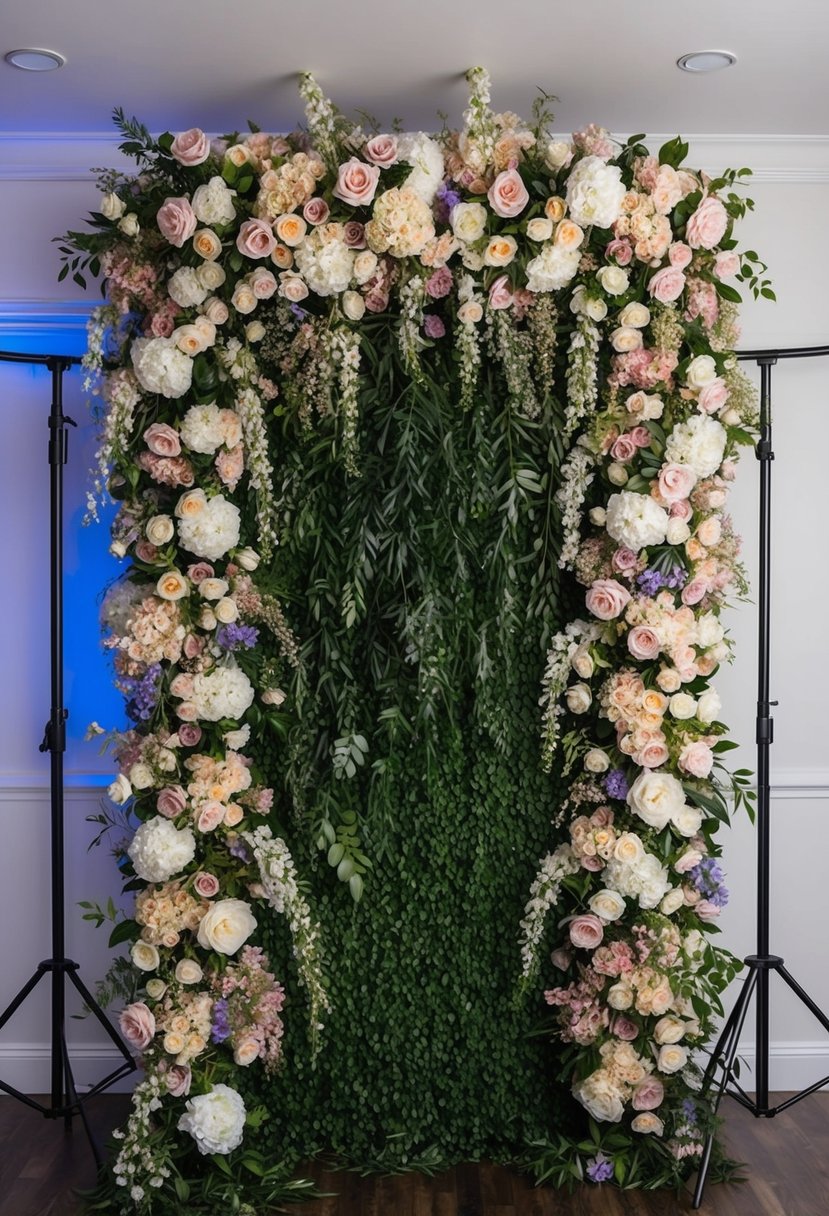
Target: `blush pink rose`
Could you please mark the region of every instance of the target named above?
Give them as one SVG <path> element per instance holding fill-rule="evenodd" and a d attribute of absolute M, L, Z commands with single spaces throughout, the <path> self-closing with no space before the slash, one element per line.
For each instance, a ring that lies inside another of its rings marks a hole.
<path fill-rule="evenodd" d="M 600 945 L 604 935 L 604 928 L 600 918 L 591 913 L 574 917 L 569 926 L 569 934 L 572 944 L 578 948 L 595 949 Z"/>
<path fill-rule="evenodd" d="M 686 281 L 685 276 L 681 270 L 671 265 L 658 271 L 651 279 L 648 286 L 651 296 L 660 302 L 667 303 L 677 300 L 684 289 Z"/>
<path fill-rule="evenodd" d="M 344 226 L 344 230 L 343 239 L 346 246 L 351 249 L 360 250 L 366 248 L 365 232 L 364 225 L 358 221 L 350 220 Z"/>
<path fill-rule="evenodd" d="M 165 1080 L 168 1092 L 173 1097 L 187 1096 L 190 1092 L 191 1084 L 191 1069 L 189 1065 L 171 1064 L 165 1074 Z"/>
<path fill-rule="evenodd" d="M 200 562 L 189 565 L 187 569 L 187 576 L 196 586 L 206 579 L 214 577 L 214 570 L 213 566 L 205 562 Z"/>
<path fill-rule="evenodd" d="M 652 435 L 645 426 L 637 426 L 629 432 L 630 437 L 638 448 L 645 448 L 650 446 L 652 441 Z"/>
<path fill-rule="evenodd" d="M 396 163 L 398 155 L 398 141 L 395 135 L 381 134 L 368 140 L 363 149 L 363 153 L 372 164 L 383 167 L 387 167 Z"/>
<path fill-rule="evenodd" d="M 176 136 L 172 142 L 169 153 L 183 166 L 190 167 L 203 163 L 210 154 L 210 140 L 200 128 L 192 128 Z"/>
<path fill-rule="evenodd" d="M 250 219 L 244 221 L 237 236 L 236 243 L 237 249 L 245 256 L 255 259 L 269 257 L 278 243 L 269 223 L 261 219 Z"/>
<path fill-rule="evenodd" d="M 150 322 L 150 332 L 154 337 L 163 338 L 169 337 L 172 333 L 175 325 L 173 317 L 167 312 L 155 313 Z"/>
<path fill-rule="evenodd" d="M 615 551 L 611 560 L 611 565 L 614 571 L 618 573 L 628 573 L 634 570 L 638 561 L 638 555 L 632 550 L 625 547 L 621 547 Z"/>
<path fill-rule="evenodd" d="M 209 832 L 214 830 L 224 819 L 226 808 L 223 804 L 214 800 L 203 803 L 197 821 L 198 830 L 202 832 Z"/>
<path fill-rule="evenodd" d="M 380 287 L 374 287 L 365 297 L 366 308 L 369 312 L 376 313 L 382 313 L 387 309 L 389 301 L 389 292 Z"/>
<path fill-rule="evenodd" d="M 152 1012 L 144 1002 L 136 1002 L 126 1007 L 119 1016 L 119 1025 L 122 1034 L 130 1046 L 137 1050 L 144 1050 L 152 1041 L 156 1031 L 156 1021 Z"/>
<path fill-rule="evenodd" d="M 728 215 L 721 201 L 713 196 L 704 198 L 688 221 L 686 228 L 686 240 L 692 248 L 712 249 L 718 244 L 724 235 L 728 224 Z"/>
<path fill-rule="evenodd" d="M 670 755 L 668 747 L 663 740 L 655 739 L 647 742 L 638 752 L 636 758 L 638 764 L 644 768 L 655 769 L 666 763 Z"/>
<path fill-rule="evenodd" d="M 234 490 L 244 471 L 244 449 L 241 443 L 228 450 L 224 449 L 219 452 L 215 460 L 215 466 L 222 483 L 230 489 Z"/>
<path fill-rule="evenodd" d="M 173 245 L 180 248 L 192 237 L 198 225 L 197 218 L 187 197 L 167 198 L 157 213 L 156 219 L 159 229 L 164 237 Z"/>
<path fill-rule="evenodd" d="M 500 275 L 491 285 L 489 291 L 489 304 L 492 309 L 499 310 L 509 308 L 513 302 L 513 294 L 510 287 L 509 279 L 507 275 Z"/>
<path fill-rule="evenodd" d="M 729 391 L 725 382 L 721 377 L 717 377 L 702 389 L 697 400 L 700 410 L 708 414 L 712 414 L 724 407 L 729 395 Z"/>
<path fill-rule="evenodd" d="M 158 550 L 156 546 L 145 540 L 139 540 L 135 546 L 135 552 L 138 559 L 149 564 L 154 562 L 157 556 Z"/>
<path fill-rule="evenodd" d="M 515 169 L 511 168 L 503 171 L 497 175 L 487 194 L 489 202 L 494 212 L 501 218 L 514 218 L 524 209 L 529 201 L 529 196 L 521 176 Z"/>
<path fill-rule="evenodd" d="M 172 695 L 186 700 L 192 697 L 194 688 L 194 677 L 188 673 L 180 673 L 175 676 L 170 685 L 170 691 Z"/>
<path fill-rule="evenodd" d="M 687 499 L 676 501 L 670 504 L 669 513 L 670 517 L 680 519 L 684 522 L 688 522 L 693 514 L 693 509 L 689 501 Z"/>
<path fill-rule="evenodd" d="M 200 742 L 202 735 L 201 727 L 194 723 L 184 723 L 179 726 L 177 733 L 183 747 L 194 747 Z"/>
<path fill-rule="evenodd" d="M 637 1038 L 639 1033 L 639 1028 L 633 1020 L 621 1014 L 617 1014 L 613 1020 L 610 1029 L 615 1036 L 623 1041 L 631 1042 Z"/>
<path fill-rule="evenodd" d="M 716 254 L 713 270 L 714 276 L 721 280 L 727 277 L 733 276 L 739 268 L 739 256 L 733 251 L 724 251 Z"/>
<path fill-rule="evenodd" d="M 702 899 L 695 904 L 694 911 L 701 920 L 709 923 L 714 921 L 720 916 L 721 908 L 708 900 Z"/>
<path fill-rule="evenodd" d="M 668 251 L 669 263 L 674 267 L 680 270 L 684 270 L 692 260 L 693 252 L 687 244 L 678 242 L 671 245 Z"/>
<path fill-rule="evenodd" d="M 601 860 L 598 856 L 586 856 L 581 857 L 581 866 L 586 870 L 593 872 L 598 872 L 603 868 L 603 864 Z"/>
<path fill-rule="evenodd" d="M 690 775 L 703 779 L 709 775 L 713 766 L 714 757 L 710 747 L 700 739 L 685 746 L 680 754 L 678 762 L 680 767 Z"/>
<path fill-rule="evenodd" d="M 369 206 L 374 199 L 381 169 L 376 165 L 370 165 L 354 157 L 339 167 L 337 182 L 332 192 L 335 197 L 352 206 Z"/>
<path fill-rule="evenodd" d="M 636 1086 L 632 1099 L 632 1107 L 638 1111 L 647 1111 L 656 1109 L 661 1105 L 664 1099 L 664 1085 L 657 1077 L 648 1076 Z"/>
<path fill-rule="evenodd" d="M 194 659 L 203 652 L 205 645 L 205 638 L 188 632 L 184 640 L 183 649 L 185 657 L 189 659 Z"/>
<path fill-rule="evenodd" d="M 175 818 L 183 812 L 187 803 L 187 796 L 185 791 L 180 785 L 166 787 L 161 790 L 157 797 L 157 809 L 160 814 L 169 819 Z"/>
<path fill-rule="evenodd" d="M 147 451 L 139 453 L 137 463 L 145 471 L 157 482 L 173 487 L 190 486 L 194 483 L 194 474 L 193 469 L 189 461 L 181 456 L 169 458 Z"/>
<path fill-rule="evenodd" d="M 709 588 L 709 580 L 701 576 L 695 576 L 683 589 L 681 595 L 682 602 L 687 606 L 691 606 L 700 602 L 708 592 Z"/>
<path fill-rule="evenodd" d="M 425 286 L 426 292 L 430 297 L 436 299 L 445 297 L 451 292 L 453 281 L 452 273 L 447 266 L 443 266 L 435 271 L 426 282 Z"/>
<path fill-rule="evenodd" d="M 180 721 L 187 722 L 195 722 L 198 718 L 198 708 L 194 702 L 183 701 L 177 706 L 176 713 Z"/>
<path fill-rule="evenodd" d="M 696 475 L 691 467 L 683 464 L 670 463 L 663 466 L 659 474 L 657 484 L 660 497 L 668 504 L 688 499 L 696 482 Z"/>
<path fill-rule="evenodd" d="M 629 591 L 617 581 L 612 579 L 601 579 L 595 581 L 586 594 L 586 606 L 589 612 L 600 620 L 609 620 L 617 618 L 629 602 L 631 598 Z"/>
<path fill-rule="evenodd" d="M 254 295 L 258 299 L 269 299 L 276 293 L 278 285 L 275 277 L 270 270 L 264 267 L 257 267 L 249 277 L 249 282 Z"/>
<path fill-rule="evenodd" d="M 637 625 L 630 630 L 627 636 L 627 642 L 628 648 L 633 657 L 641 661 L 649 661 L 655 659 L 660 652 L 661 648 L 659 637 L 653 629 L 645 625 Z"/>
<path fill-rule="evenodd" d="M 194 888 L 201 898 L 212 898 L 218 893 L 220 886 L 218 878 L 210 872 L 199 872 L 194 879 Z"/>
<path fill-rule="evenodd" d="M 611 446 L 610 453 L 614 460 L 620 462 L 625 462 L 631 460 L 636 454 L 638 450 L 637 444 L 629 434 L 625 434 L 618 437 Z"/>
<path fill-rule="evenodd" d="M 607 258 L 613 258 L 619 266 L 627 266 L 631 261 L 633 254 L 633 250 L 629 242 L 624 239 L 617 238 L 611 241 L 607 246 L 605 251 Z"/>
<path fill-rule="evenodd" d="M 152 453 L 164 457 L 174 457 L 179 455 L 181 451 L 180 439 L 177 431 L 169 425 L 161 423 L 153 423 L 143 432 L 143 439 Z"/>
<path fill-rule="evenodd" d="M 303 218 L 311 225 L 316 226 L 326 222 L 330 213 L 329 207 L 325 200 L 319 197 L 315 197 L 307 201 L 303 208 Z"/>

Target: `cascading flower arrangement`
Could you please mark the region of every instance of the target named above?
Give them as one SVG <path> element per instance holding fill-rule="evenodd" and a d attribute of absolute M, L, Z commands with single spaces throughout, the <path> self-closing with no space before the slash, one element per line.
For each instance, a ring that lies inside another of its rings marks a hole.
<path fill-rule="evenodd" d="M 90 321 L 89 384 L 101 397 L 102 436 L 89 514 L 109 495 L 118 500 L 111 550 L 131 567 L 106 595 L 102 623 L 133 726 L 111 740 L 120 772 L 108 795 L 125 812 L 130 836 L 115 849 L 136 909 L 114 928 L 112 943 L 130 942 L 132 995 L 120 1023 L 146 1069 L 104 1199 L 122 1212 L 224 1211 L 228 1202 L 286 1200 L 291 1187 L 243 1141 L 267 1112 L 247 1111 L 238 1087 L 248 1066 L 279 1067 L 284 993 L 255 937 L 266 908 L 286 914 L 316 1050 L 328 998 L 321 974 L 321 941 L 286 842 L 290 826 L 257 758 L 304 711 L 302 654 L 272 569 L 284 524 L 274 423 L 289 417 L 310 435 L 317 425 L 351 482 L 361 479 L 361 413 L 375 368 L 361 335 L 374 317 L 393 317 L 397 355 L 414 384 L 451 343 L 456 407 L 474 418 L 485 368 L 498 367 L 519 440 L 561 412 L 546 470 L 513 461 L 508 484 L 475 489 L 507 504 L 506 530 L 492 552 L 507 580 L 498 628 L 513 636 L 515 560 L 503 538 L 521 515 L 559 528 L 559 565 L 586 588 L 585 613 L 552 639 L 543 686 L 543 760 L 549 767 L 561 742 L 569 775 L 567 841 L 543 861 L 521 931 L 525 986 L 542 970 L 548 910 L 559 914 L 549 991 L 568 1086 L 594 1119 L 609 1124 L 616 1140 L 597 1137 L 592 1165 L 567 1135 L 548 1145 L 536 1163 L 544 1177 L 676 1181 L 698 1149 L 701 1117 L 691 1050 L 705 1039 L 733 962 L 704 939 L 724 900 L 713 831 L 727 813 L 713 768 L 728 745 L 711 678 L 729 650 L 719 616 L 728 585 L 739 578 L 738 543 L 722 510 L 737 448 L 751 439 L 754 400 L 734 361 L 736 272 L 755 293 L 771 294 L 755 254 L 738 254 L 730 229 L 747 205 L 732 189 L 745 170 L 711 179 L 682 167 L 687 146 L 674 139 L 653 156 L 637 136 L 621 147 L 592 125 L 569 141 L 550 139 L 543 104 L 532 123 L 490 109 L 487 73 L 473 69 L 463 130 L 389 135 L 349 123 L 304 74 L 307 129 L 285 137 L 253 131 L 212 140 L 199 129 L 157 137 L 115 112 L 139 175 L 105 172 L 91 231 L 63 237 L 64 275 L 104 274 L 106 300 Z M 369 866 L 351 809 L 338 827 L 324 818 L 317 843 L 357 901 Z M 332 745 L 334 775 L 348 782 L 364 765 L 368 742 L 353 730 Z M 533 612 L 551 620 L 549 545 L 539 538 Z M 363 611 L 356 582 L 342 596 L 346 629 Z M 412 662 L 427 660 L 406 636 Z"/>

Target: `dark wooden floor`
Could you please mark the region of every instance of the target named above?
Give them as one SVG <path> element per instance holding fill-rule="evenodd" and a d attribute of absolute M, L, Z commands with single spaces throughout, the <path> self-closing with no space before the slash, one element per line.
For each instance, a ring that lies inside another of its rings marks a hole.
<path fill-rule="evenodd" d="M 690 1211 L 690 1195 L 678 1202 L 672 1193 L 620 1192 L 604 1186 L 584 1186 L 571 1196 L 553 1191 L 533 1189 L 526 1180 L 502 1168 L 486 1165 L 463 1165 L 432 1179 L 416 1175 L 363 1179 L 351 1174 L 315 1172 L 320 1189 L 338 1194 L 295 1209 L 297 1216 L 665 1216 Z M 727 1140 L 734 1156 L 748 1164 L 748 1180 L 744 1185 L 710 1187 L 701 1213 L 705 1216 L 829 1216 L 829 1092 L 815 1095 L 771 1121 L 755 1120 L 731 1102 L 726 1103 Z M 8 1097 L 1 1097 L 0 1108 L 0 1216 L 74 1216 L 80 1210 L 72 1195 L 72 1187 L 90 1185 L 94 1172 L 89 1150 L 79 1123 L 72 1134 Z M 102 1096 L 89 1103 L 90 1118 L 103 1137 L 125 1116 L 126 1100 L 118 1096 Z"/>

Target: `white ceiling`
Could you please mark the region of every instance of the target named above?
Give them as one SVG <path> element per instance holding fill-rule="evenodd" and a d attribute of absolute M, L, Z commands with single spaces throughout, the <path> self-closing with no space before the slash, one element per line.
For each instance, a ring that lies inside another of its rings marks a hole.
<path fill-rule="evenodd" d="M 595 121 L 617 131 L 767 134 L 829 134 L 829 4 L 824 0 L 573 0 L 307 0 L 139 0 L 1 0 L 0 53 L 22 46 L 54 48 L 69 59 L 62 71 L 46 74 L 23 73 L 0 61 L 0 131 L 100 132 L 107 129 L 112 106 L 121 105 L 156 131 L 197 126 L 217 132 L 243 127 L 247 117 L 272 130 L 290 129 L 302 114 L 294 83 L 297 70 L 310 68 L 344 111 L 363 106 L 385 124 L 397 116 L 409 127 L 436 128 L 435 111 L 445 110 L 455 125 L 464 105 L 463 70 L 480 62 L 492 71 L 495 106 L 528 113 L 537 85 L 558 96 L 555 128 L 565 132 Z M 680 53 L 709 48 L 725 48 L 738 55 L 738 66 L 709 76 L 689 76 L 674 67 Z"/>

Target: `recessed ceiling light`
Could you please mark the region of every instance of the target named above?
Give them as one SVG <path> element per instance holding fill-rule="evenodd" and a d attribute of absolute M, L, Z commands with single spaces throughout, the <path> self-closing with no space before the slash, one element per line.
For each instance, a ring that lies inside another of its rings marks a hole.
<path fill-rule="evenodd" d="M 691 73 L 707 73 L 717 71 L 735 64 L 738 58 L 731 52 L 719 50 L 705 50 L 682 55 L 677 61 L 677 65 L 681 70 Z"/>
<path fill-rule="evenodd" d="M 66 62 L 66 57 L 56 51 L 40 48 L 21 48 L 5 53 L 5 60 L 11 65 L 24 71 L 43 72 L 55 70 L 62 67 Z"/>

